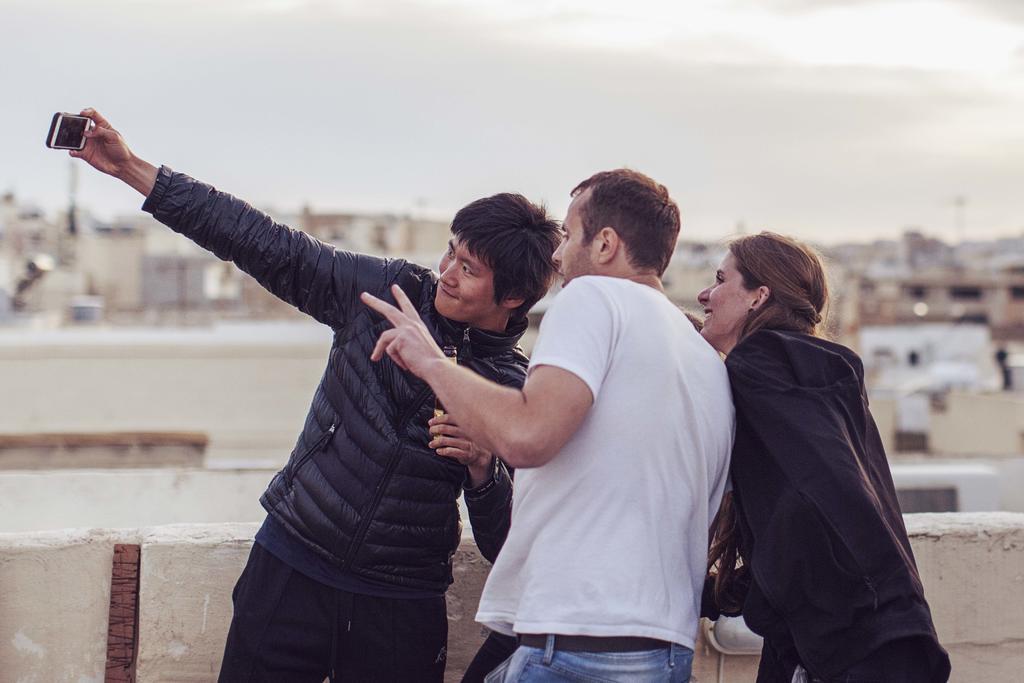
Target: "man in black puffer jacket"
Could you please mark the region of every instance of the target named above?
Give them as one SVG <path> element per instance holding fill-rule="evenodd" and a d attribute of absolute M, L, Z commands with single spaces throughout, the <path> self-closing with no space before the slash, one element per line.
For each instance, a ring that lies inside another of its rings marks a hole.
<path fill-rule="evenodd" d="M 242 201 L 164 166 L 158 169 L 133 155 L 119 134 L 95 110 L 83 111 L 96 122 L 84 150 L 72 154 L 133 187 L 147 197 L 142 210 L 253 276 L 272 293 L 335 330 L 326 369 L 291 457 L 260 499 L 268 515 L 233 594 L 235 607 L 220 680 L 323 681 L 325 675 L 360 681 L 442 681 L 448 633 L 444 594 L 452 579 L 452 558 L 462 533 L 456 499 L 464 491 L 476 539 L 484 555 L 492 558 L 508 530 L 512 483 L 502 461 L 473 445 L 447 416 L 434 417 L 435 398 L 428 386 L 392 363 L 370 363 L 369 356 L 387 321 L 370 314 L 357 298 L 364 290 L 385 298 L 396 283 L 416 305 L 438 343 L 451 348 L 457 362 L 498 383 L 519 387 L 525 380 L 527 359 L 516 344 L 527 327 L 525 313 L 547 290 L 556 271 L 551 257 L 561 238 L 557 224 L 520 195 L 502 194 L 472 202 L 454 216 L 450 246 L 441 261 L 440 278 L 428 269 L 408 262 L 346 252 L 279 224 Z"/>

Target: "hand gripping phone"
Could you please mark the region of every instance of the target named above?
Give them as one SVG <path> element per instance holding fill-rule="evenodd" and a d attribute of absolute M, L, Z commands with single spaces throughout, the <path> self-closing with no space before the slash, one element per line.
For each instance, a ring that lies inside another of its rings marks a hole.
<path fill-rule="evenodd" d="M 66 113 L 54 113 L 45 143 L 47 147 L 54 149 L 79 150 L 83 149 L 86 141 L 85 134 L 94 124 L 92 119 L 84 116 Z"/>

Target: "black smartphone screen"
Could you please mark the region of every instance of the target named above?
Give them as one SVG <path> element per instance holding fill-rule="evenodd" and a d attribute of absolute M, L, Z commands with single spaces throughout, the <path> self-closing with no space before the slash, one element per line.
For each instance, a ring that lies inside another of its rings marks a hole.
<path fill-rule="evenodd" d="M 76 149 L 81 147 L 84 135 L 89 119 L 85 117 L 72 117 L 64 116 L 61 120 L 60 126 L 53 141 L 53 146 L 60 148 L 72 148 Z"/>

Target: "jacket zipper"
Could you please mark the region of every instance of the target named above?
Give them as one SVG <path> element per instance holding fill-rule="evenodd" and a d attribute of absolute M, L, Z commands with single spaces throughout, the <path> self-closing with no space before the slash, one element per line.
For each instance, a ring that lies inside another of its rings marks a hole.
<path fill-rule="evenodd" d="M 328 430 L 318 438 L 316 442 L 296 459 L 293 466 L 290 470 L 288 478 L 288 484 L 290 488 L 293 483 L 295 475 L 299 470 L 315 453 L 324 448 L 333 436 L 337 427 L 337 423 L 332 423 Z"/>
<path fill-rule="evenodd" d="M 378 482 L 371 500 L 365 512 L 344 560 L 343 567 L 348 567 L 351 563 L 362 544 L 370 523 L 396 466 L 407 422 L 417 411 L 430 392 L 430 387 L 426 386 L 417 395 L 410 405 L 398 419 L 396 431 L 397 441 L 390 453 L 386 463 L 384 472 Z"/>
<path fill-rule="evenodd" d="M 468 324 L 464 331 L 461 349 L 465 351 L 464 352 L 459 360 L 461 365 L 472 357 L 471 351 L 470 328 Z"/>

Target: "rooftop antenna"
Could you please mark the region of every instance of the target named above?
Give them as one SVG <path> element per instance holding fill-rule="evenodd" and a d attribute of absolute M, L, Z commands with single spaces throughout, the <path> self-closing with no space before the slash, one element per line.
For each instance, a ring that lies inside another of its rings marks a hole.
<path fill-rule="evenodd" d="M 964 242 L 966 229 L 966 210 L 968 202 L 968 198 L 962 194 L 954 197 L 953 201 L 954 213 L 954 227 L 956 240 L 959 244 Z"/>
<path fill-rule="evenodd" d="M 75 259 L 75 244 L 79 230 L 77 219 L 76 199 L 78 180 L 78 168 L 73 159 L 69 159 L 70 164 L 69 171 L 69 183 L 68 188 L 69 196 L 66 222 L 63 228 L 57 227 L 56 232 L 56 248 L 59 264 L 64 265 L 71 265 Z"/>
<path fill-rule="evenodd" d="M 76 221 L 76 200 L 78 180 L 78 167 L 72 158 L 70 164 L 69 189 L 69 204 L 67 222 L 67 234 L 72 237 L 77 236 L 78 228 Z"/>

